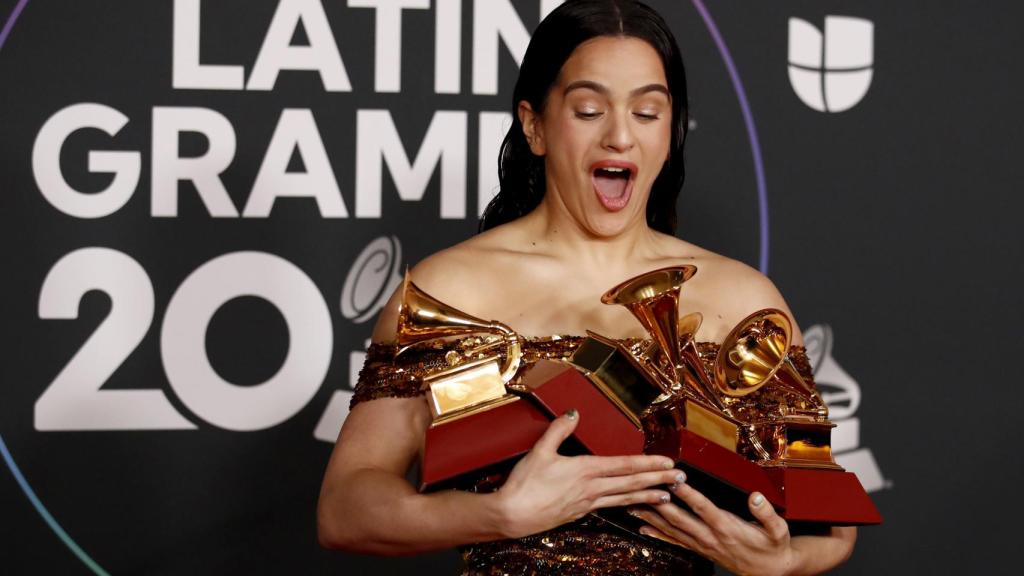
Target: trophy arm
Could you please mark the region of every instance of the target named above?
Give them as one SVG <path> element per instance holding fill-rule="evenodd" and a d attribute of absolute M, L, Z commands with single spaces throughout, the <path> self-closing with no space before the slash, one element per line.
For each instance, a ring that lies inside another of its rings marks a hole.
<path fill-rule="evenodd" d="M 503 337 L 506 348 L 506 359 L 501 371 L 501 378 L 506 385 L 513 379 L 518 372 L 522 362 L 522 348 L 520 335 L 508 326 L 499 322 L 494 322 L 494 327 L 501 332 Z"/>
<path fill-rule="evenodd" d="M 777 377 L 781 375 L 784 377 L 778 379 L 785 385 L 801 395 L 809 399 L 816 406 L 819 418 L 827 421 L 828 415 L 828 408 L 817 389 L 809 384 L 801 375 L 788 354 L 787 354 L 780 369 L 777 373 Z"/>
<path fill-rule="evenodd" d="M 522 353 L 521 344 L 518 335 L 513 334 L 507 341 L 507 356 L 505 364 L 502 368 L 501 373 L 502 380 L 507 384 L 515 377 L 521 365 L 522 357 Z"/>
<path fill-rule="evenodd" d="M 697 391 L 703 398 L 720 411 L 728 413 L 728 409 L 725 404 L 716 392 L 714 386 L 704 370 L 702 361 L 691 339 L 685 343 L 681 351 L 685 367 L 694 377 L 698 384 Z"/>
<path fill-rule="evenodd" d="M 742 423 L 721 398 L 718 394 L 714 385 L 704 370 L 702 361 L 692 340 L 687 340 L 682 348 L 682 356 L 687 368 L 693 374 L 699 385 L 697 391 L 716 409 L 733 419 L 741 423 L 743 432 L 749 444 L 760 460 L 766 461 L 771 459 L 771 455 L 763 445 L 757 433 L 756 427 L 748 423 Z"/>

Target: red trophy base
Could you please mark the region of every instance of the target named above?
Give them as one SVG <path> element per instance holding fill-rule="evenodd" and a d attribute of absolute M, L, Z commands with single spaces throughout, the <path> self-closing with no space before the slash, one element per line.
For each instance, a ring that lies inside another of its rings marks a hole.
<path fill-rule="evenodd" d="M 746 495 L 758 490 L 780 512 L 786 508 L 786 501 L 783 492 L 763 468 L 744 457 L 685 429 L 679 429 L 651 443 L 646 452 L 671 457 L 688 472 L 688 482 L 722 507 L 746 517 L 750 515 L 746 501 Z"/>
<path fill-rule="evenodd" d="M 783 518 L 792 523 L 839 525 L 866 525 L 882 523 L 881 516 L 855 475 L 846 471 L 788 467 L 762 467 L 740 455 L 725 449 L 685 429 L 657 440 L 648 447 L 647 453 L 671 456 L 688 474 L 688 482 L 719 506 L 745 518 L 751 518 L 746 496 L 755 491 L 761 492 Z"/>
<path fill-rule="evenodd" d="M 825 470 L 801 468 L 770 468 L 766 470 L 776 484 L 783 487 L 785 492 L 786 508 L 782 516 L 790 522 L 823 523 L 833 525 L 862 525 L 881 524 L 882 517 L 860 483 L 855 474 L 839 470 Z"/>
<path fill-rule="evenodd" d="M 525 373 L 521 383 L 530 390 L 533 398 L 553 417 L 557 417 L 574 408 L 580 413 L 580 420 L 573 435 L 588 453 L 600 456 L 630 455 L 643 453 L 645 439 L 643 431 L 635 424 L 602 392 L 576 368 L 564 362 L 549 360 L 540 360 Z"/>
<path fill-rule="evenodd" d="M 530 392 L 528 397 L 508 396 L 505 400 L 489 403 L 476 410 L 471 409 L 464 414 L 437 422 L 426 431 L 419 485 L 421 492 L 450 486 L 460 477 L 473 472 L 482 472 L 525 454 L 545 432 L 552 419 L 575 407 L 581 419 L 572 437 L 584 452 L 605 456 L 642 454 L 645 435 L 629 419 L 584 376 L 575 368 L 563 362 L 541 359 L 524 374 L 522 383 Z"/>
<path fill-rule="evenodd" d="M 433 425 L 426 431 L 424 449 L 421 462 L 419 487 L 422 492 L 443 487 L 460 476 L 473 471 L 487 468 L 526 453 L 544 433 L 550 423 L 551 418 L 530 401 L 517 397 L 512 397 L 508 402 Z"/>

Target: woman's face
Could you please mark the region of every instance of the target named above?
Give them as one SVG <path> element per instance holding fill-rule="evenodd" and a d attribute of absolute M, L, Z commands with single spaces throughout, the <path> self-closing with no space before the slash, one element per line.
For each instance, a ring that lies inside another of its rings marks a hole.
<path fill-rule="evenodd" d="M 599 37 L 580 44 L 564 64 L 556 83 L 551 90 L 541 118 L 533 115 L 525 103 L 520 105 L 520 114 L 533 153 L 545 157 L 548 201 L 557 201 L 589 233 L 599 237 L 613 237 L 634 226 L 646 224 L 646 204 L 653 184 L 668 157 L 672 123 L 670 98 L 662 62 L 654 48 L 643 40 L 627 37 Z"/>

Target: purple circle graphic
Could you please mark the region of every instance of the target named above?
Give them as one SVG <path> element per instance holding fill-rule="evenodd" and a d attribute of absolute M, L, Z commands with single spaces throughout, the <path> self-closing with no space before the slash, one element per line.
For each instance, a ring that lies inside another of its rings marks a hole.
<path fill-rule="evenodd" d="M 717 26 L 702 0 L 691 0 L 694 6 L 700 14 L 722 57 L 727 69 L 735 92 L 737 96 L 746 127 L 754 165 L 758 197 L 760 242 L 759 247 L 759 270 L 764 274 L 768 274 L 769 252 L 769 226 L 767 188 L 759 141 L 753 117 L 741 79 L 727 46 Z"/>

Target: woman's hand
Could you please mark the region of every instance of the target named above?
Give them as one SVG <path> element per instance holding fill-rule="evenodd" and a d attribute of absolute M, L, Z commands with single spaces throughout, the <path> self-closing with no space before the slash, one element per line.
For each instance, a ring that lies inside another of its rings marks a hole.
<path fill-rule="evenodd" d="M 641 533 L 693 550 L 737 574 L 785 575 L 791 573 L 797 565 L 797 551 L 792 545 L 788 525 L 761 494 L 755 492 L 748 498 L 748 507 L 758 522 L 748 522 L 729 512 L 719 508 L 701 493 L 681 481 L 671 489 L 693 512 L 670 503 L 656 504 L 653 510 L 639 509 L 629 511 L 649 524 L 641 529 Z"/>
<path fill-rule="evenodd" d="M 569 457 L 558 454 L 558 448 L 575 430 L 579 417 L 574 409 L 554 420 L 530 452 L 517 463 L 506 482 L 496 494 L 500 500 L 507 536 L 513 538 L 534 534 L 577 519 L 598 508 L 669 502 L 670 495 L 664 490 L 651 487 L 677 483 L 682 472 L 673 469 L 673 461 L 667 457 L 643 455 L 614 457 L 582 456 Z"/>

